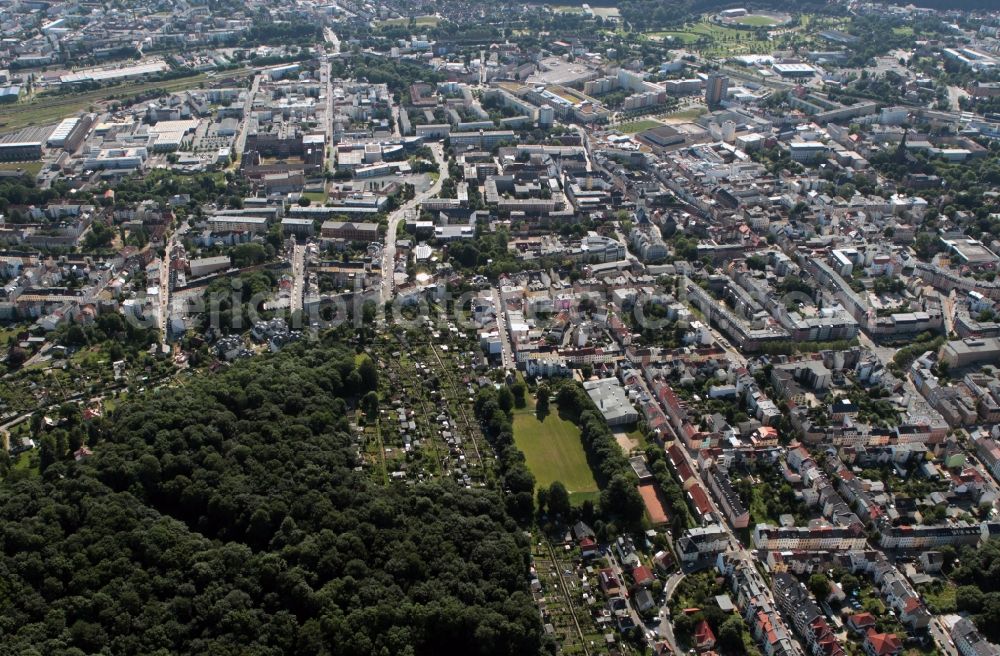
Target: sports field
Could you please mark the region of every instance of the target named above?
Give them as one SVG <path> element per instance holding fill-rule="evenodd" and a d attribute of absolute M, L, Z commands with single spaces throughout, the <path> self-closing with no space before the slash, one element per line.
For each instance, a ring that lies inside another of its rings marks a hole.
<path fill-rule="evenodd" d="M 513 424 L 515 444 L 525 455 L 528 468 L 536 478 L 536 487 L 548 486 L 555 481 L 561 481 L 570 493 L 571 501 L 578 504 L 589 498 L 595 499 L 599 489 L 589 466 L 581 442 L 580 431 L 576 425 L 559 417 L 554 403 L 551 411 L 541 423 L 536 417 L 532 405 L 524 409 L 515 411 Z"/>
<path fill-rule="evenodd" d="M 669 518 L 660 499 L 655 485 L 648 483 L 639 486 L 639 491 L 645 505 L 648 516 L 653 524 L 663 524 L 668 522 Z"/>
<path fill-rule="evenodd" d="M 737 18 L 733 22 L 743 25 L 754 27 L 771 27 L 776 25 L 780 22 L 775 18 L 764 15 L 756 15 L 752 14 Z"/>

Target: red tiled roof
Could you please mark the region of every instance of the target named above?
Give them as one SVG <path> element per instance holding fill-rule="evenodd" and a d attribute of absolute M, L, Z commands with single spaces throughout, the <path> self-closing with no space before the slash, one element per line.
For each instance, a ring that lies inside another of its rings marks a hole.
<path fill-rule="evenodd" d="M 696 508 L 700 514 L 704 515 L 712 512 L 712 507 L 707 494 L 702 486 L 696 483 L 688 490 L 688 492 Z"/>
<path fill-rule="evenodd" d="M 697 645 L 702 646 L 710 646 L 714 644 L 716 640 L 715 636 L 706 620 L 702 620 L 697 626 L 695 630 L 695 640 Z"/>
<path fill-rule="evenodd" d="M 902 648 L 902 644 L 898 637 L 894 634 L 886 633 L 878 633 L 873 629 L 869 629 L 866 635 L 866 641 L 870 646 L 872 652 L 878 656 L 888 656 L 898 653 Z"/>
<path fill-rule="evenodd" d="M 645 565 L 640 565 L 633 568 L 632 573 L 633 579 L 639 584 L 646 581 L 653 581 L 653 576 L 650 570 Z"/>
<path fill-rule="evenodd" d="M 875 625 L 876 621 L 873 615 L 867 612 L 861 612 L 850 615 L 847 621 L 856 627 L 860 628 L 864 628 Z"/>

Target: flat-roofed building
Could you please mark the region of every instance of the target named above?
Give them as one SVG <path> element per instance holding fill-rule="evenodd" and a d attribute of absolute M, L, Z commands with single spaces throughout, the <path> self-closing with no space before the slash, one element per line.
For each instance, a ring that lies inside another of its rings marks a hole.
<path fill-rule="evenodd" d="M 503 130 L 487 131 L 482 130 L 470 132 L 457 132 L 450 135 L 449 139 L 452 146 L 458 148 L 463 148 L 469 146 L 473 146 L 479 148 L 490 149 L 501 143 L 509 142 L 512 143 L 516 141 L 516 137 L 514 132 L 509 130 Z"/>
<path fill-rule="evenodd" d="M 803 141 L 801 142 L 793 142 L 789 143 L 790 156 L 792 160 L 797 162 L 808 161 L 820 156 L 824 156 L 829 152 L 829 148 L 821 142 L 815 141 Z"/>
<path fill-rule="evenodd" d="M 207 275 L 219 271 L 227 270 L 231 265 L 231 261 L 228 255 L 202 258 L 193 259 L 188 262 L 188 267 L 191 277 L 195 278 Z"/>
<path fill-rule="evenodd" d="M 659 127 L 653 128 L 642 132 L 638 135 L 641 139 L 661 148 L 685 143 L 685 135 L 673 127 L 665 125 Z"/>
<path fill-rule="evenodd" d="M 310 236 L 314 234 L 315 229 L 313 220 L 309 218 L 286 217 L 281 220 L 282 233 L 286 235 L 305 236 Z"/>
<path fill-rule="evenodd" d="M 939 355 L 940 359 L 953 369 L 959 369 L 983 363 L 1000 361 L 1000 338 L 967 338 L 962 340 L 954 340 L 946 342 L 941 348 Z"/>
<path fill-rule="evenodd" d="M 808 64 L 800 63 L 775 63 L 772 67 L 774 71 L 783 77 L 813 77 L 816 73 L 816 69 Z"/>
<path fill-rule="evenodd" d="M 0 161 L 31 161 L 40 159 L 42 155 L 42 141 L 26 141 L 24 142 L 14 141 L 12 142 L 0 142 Z"/>
<path fill-rule="evenodd" d="M 101 149 L 88 155 L 84 160 L 83 165 L 85 169 L 99 170 L 116 169 L 137 169 L 142 168 L 148 156 L 148 150 L 144 147 L 136 147 L 132 148 L 113 148 Z"/>
<path fill-rule="evenodd" d="M 981 242 L 974 239 L 962 237 L 947 239 L 942 239 L 942 241 L 956 258 L 964 264 L 976 267 L 995 267 L 999 258 Z"/>
<path fill-rule="evenodd" d="M 80 122 L 80 119 L 75 117 L 65 119 L 59 123 L 47 139 L 47 144 L 51 147 L 62 147 L 66 142 L 72 132 Z"/>
<path fill-rule="evenodd" d="M 449 136 L 451 132 L 451 124 L 426 124 L 416 126 L 415 131 L 416 135 L 425 139 L 443 139 Z"/>
<path fill-rule="evenodd" d="M 632 423 L 636 422 L 639 418 L 638 414 L 618 380 L 613 378 L 584 382 L 584 388 L 604 417 L 609 426 L 614 426 Z"/>
<path fill-rule="evenodd" d="M 378 240 L 378 224 L 374 223 L 360 222 L 351 222 L 325 221 L 321 227 L 321 235 L 323 238 L 336 239 L 343 239 L 351 241 L 367 241 L 369 242 Z"/>
<path fill-rule="evenodd" d="M 212 232 L 248 232 L 257 234 L 266 232 L 268 223 L 268 219 L 264 217 L 254 216 L 220 215 L 207 218 L 207 225 Z"/>

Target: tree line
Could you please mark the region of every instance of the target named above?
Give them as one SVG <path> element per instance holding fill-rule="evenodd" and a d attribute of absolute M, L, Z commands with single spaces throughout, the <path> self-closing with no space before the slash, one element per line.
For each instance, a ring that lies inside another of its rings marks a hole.
<path fill-rule="evenodd" d="M 602 415 L 583 387 L 574 381 L 561 381 L 555 396 L 560 414 L 580 427 L 583 447 L 596 480 L 601 488 L 600 511 L 605 518 L 619 522 L 622 528 L 635 529 L 640 526 L 644 509 L 644 504 L 637 488 L 638 481 L 627 459 Z"/>

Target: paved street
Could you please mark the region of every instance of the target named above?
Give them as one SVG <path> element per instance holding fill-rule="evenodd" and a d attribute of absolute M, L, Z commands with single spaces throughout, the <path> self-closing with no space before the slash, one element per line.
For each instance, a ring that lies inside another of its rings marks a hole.
<path fill-rule="evenodd" d="M 304 265 L 306 245 L 296 243 L 293 247 L 291 266 L 292 270 L 292 288 L 290 302 L 290 312 L 294 314 L 302 309 L 305 291 L 305 269 Z"/>
<path fill-rule="evenodd" d="M 946 656 L 960 656 L 959 652 L 952 643 L 951 639 L 948 633 L 947 628 L 940 617 L 935 617 L 931 622 L 928 628 L 938 647 Z"/>
<path fill-rule="evenodd" d="M 233 166 L 235 166 L 244 151 L 247 136 L 252 113 L 253 101 L 259 88 L 262 77 L 260 73 L 255 75 L 244 106 L 243 118 L 238 136 L 233 146 L 232 158 Z"/>
<path fill-rule="evenodd" d="M 171 291 L 170 284 L 170 270 L 172 253 L 179 244 L 182 237 L 187 232 L 189 227 L 187 223 L 183 223 L 170 237 L 165 248 L 165 255 L 161 262 L 158 285 L 159 293 L 159 302 L 157 312 L 157 326 L 160 331 L 161 347 L 166 348 L 168 340 L 168 334 L 170 314 Z"/>
<path fill-rule="evenodd" d="M 397 233 L 400 222 L 404 220 L 408 212 L 417 210 L 422 202 L 436 195 L 440 190 L 443 183 L 448 177 L 448 167 L 445 159 L 442 145 L 436 143 L 429 146 L 439 167 L 440 173 L 439 179 L 425 191 L 416 195 L 412 200 L 408 201 L 390 215 L 382 255 L 382 277 L 379 296 L 381 307 L 393 297 L 395 283 L 394 279 L 396 244 Z"/>
<path fill-rule="evenodd" d="M 332 45 L 332 54 L 335 56 L 340 54 L 341 48 L 341 44 L 340 40 L 334 31 L 329 27 L 324 27 L 324 36 L 327 42 Z"/>
<path fill-rule="evenodd" d="M 623 569 L 615 554 L 613 548 L 608 548 L 607 553 L 612 569 L 620 582 L 625 582 L 626 580 Z M 643 620 L 634 607 L 633 601 L 630 595 L 626 595 L 626 602 L 630 616 L 634 624 L 639 627 L 645 627 Z"/>
<path fill-rule="evenodd" d="M 666 641 L 670 648 L 675 654 L 679 654 L 680 650 L 676 642 L 672 627 L 672 622 L 668 613 L 669 602 L 670 602 L 676 589 L 683 580 L 686 575 L 682 572 L 675 572 L 669 576 L 664 585 L 664 602 L 657 617 L 658 623 L 656 631 L 657 635 L 662 639 Z"/>
<path fill-rule="evenodd" d="M 500 335 L 501 343 L 501 361 L 503 369 L 507 370 L 511 370 L 515 369 L 515 362 L 513 354 L 508 323 L 504 305 L 498 288 L 494 286 L 491 290 L 493 299 L 493 303 L 497 313 L 497 324 Z"/>

